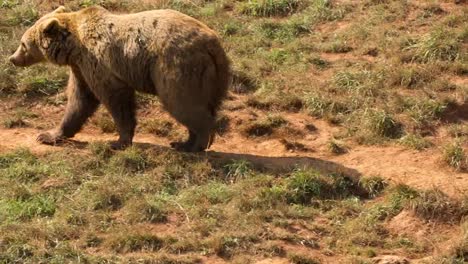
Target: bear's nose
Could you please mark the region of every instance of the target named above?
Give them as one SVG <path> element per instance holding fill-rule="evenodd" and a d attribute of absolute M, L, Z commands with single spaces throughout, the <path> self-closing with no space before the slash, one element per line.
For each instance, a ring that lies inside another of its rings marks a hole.
<path fill-rule="evenodd" d="M 15 56 L 13 55 L 9 57 L 9 60 L 12 64 L 16 66 L 20 66 L 19 61 L 18 63 L 18 58 Z"/>

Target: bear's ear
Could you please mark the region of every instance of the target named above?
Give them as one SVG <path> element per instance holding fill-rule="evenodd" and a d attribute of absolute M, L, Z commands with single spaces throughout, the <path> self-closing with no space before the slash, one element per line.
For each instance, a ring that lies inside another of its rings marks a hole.
<path fill-rule="evenodd" d="M 67 8 L 64 6 L 60 6 L 51 13 L 64 13 L 68 12 Z"/>
<path fill-rule="evenodd" d="M 61 26 L 58 19 L 54 18 L 53 18 L 44 22 L 43 31 L 44 35 L 51 37 L 56 36 L 61 30 Z"/>

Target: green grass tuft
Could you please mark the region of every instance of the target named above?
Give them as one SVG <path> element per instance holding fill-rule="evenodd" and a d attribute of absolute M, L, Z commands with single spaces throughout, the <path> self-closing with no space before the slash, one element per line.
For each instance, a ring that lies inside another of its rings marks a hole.
<path fill-rule="evenodd" d="M 448 31 L 442 28 L 438 28 L 423 37 L 418 41 L 406 48 L 414 52 L 413 60 L 424 62 L 428 62 L 437 60 L 448 61 L 454 61 L 460 57 L 461 47 L 462 42 L 459 36 L 452 32 L 453 31 Z"/>
<path fill-rule="evenodd" d="M 293 13 L 300 8 L 303 3 L 301 0 L 249 0 L 249 1 L 241 3 L 238 7 L 241 13 L 253 16 L 261 16 L 265 17 L 276 16 L 285 16 L 289 15 Z"/>
<path fill-rule="evenodd" d="M 425 219 L 430 220 L 436 220 L 454 222 L 458 222 L 464 217 L 468 216 L 468 209 L 467 198 L 463 201 L 456 200 L 449 197 L 445 194 L 439 190 L 431 190 L 425 191 L 419 193 L 417 198 L 409 201 L 409 208 L 415 212 L 419 216 Z"/>
<path fill-rule="evenodd" d="M 142 251 L 149 251 L 147 252 L 157 251 L 162 248 L 163 244 L 163 240 L 156 236 L 148 234 L 123 234 L 113 239 L 110 243 L 110 248 L 115 252 L 120 253 L 124 253 Z"/>
<path fill-rule="evenodd" d="M 150 166 L 150 162 L 148 157 L 145 152 L 136 147 L 131 146 L 123 151 L 119 152 L 112 156 L 109 162 L 109 166 L 118 170 L 122 172 L 133 173 L 145 170 Z"/>
<path fill-rule="evenodd" d="M 456 140 L 449 144 L 448 144 L 444 147 L 443 158 L 446 163 L 452 167 L 458 170 L 462 171 L 468 169 L 468 157 L 464 149 L 460 140 Z"/>
<path fill-rule="evenodd" d="M 35 217 L 49 217 L 53 216 L 56 210 L 56 205 L 54 200 L 50 197 L 43 195 L 36 195 L 24 200 L 0 199 L 0 221 L 24 221 L 29 220 Z"/>
<path fill-rule="evenodd" d="M 402 145 L 416 150 L 422 150 L 431 147 L 433 144 L 428 140 L 416 134 L 408 134 L 400 138 L 398 142 Z"/>
<path fill-rule="evenodd" d="M 368 116 L 367 125 L 371 132 L 378 136 L 386 137 L 391 138 L 397 138 L 401 136 L 402 131 L 401 124 L 394 119 L 389 113 L 383 110 L 377 110 L 369 112 Z"/>

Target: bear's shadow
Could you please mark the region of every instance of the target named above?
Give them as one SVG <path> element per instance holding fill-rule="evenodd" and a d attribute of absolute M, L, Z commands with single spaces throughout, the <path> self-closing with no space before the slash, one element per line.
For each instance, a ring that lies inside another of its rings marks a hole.
<path fill-rule="evenodd" d="M 293 157 L 277 156 L 277 157 L 235 153 L 223 152 L 208 150 L 209 151 L 192 154 L 201 157 L 206 157 L 210 163 L 219 164 L 226 164 L 235 161 L 244 160 L 248 162 L 257 170 L 273 173 L 280 173 L 289 172 L 295 168 L 310 168 L 325 174 L 336 173 L 345 175 L 356 181 L 361 177 L 361 173 L 355 169 L 347 167 L 335 162 L 312 157 L 297 156 Z M 143 149 L 153 149 L 165 151 L 174 149 L 167 146 L 144 142 L 134 142 L 135 147 Z M 70 139 L 60 145 L 83 149 L 89 145 L 89 142 L 74 140 Z M 109 141 L 106 143 L 110 143 L 113 141 Z"/>

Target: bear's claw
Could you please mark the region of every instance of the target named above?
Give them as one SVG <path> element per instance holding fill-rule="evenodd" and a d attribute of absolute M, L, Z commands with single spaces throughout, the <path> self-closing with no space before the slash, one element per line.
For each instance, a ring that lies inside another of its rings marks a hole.
<path fill-rule="evenodd" d="M 170 145 L 172 148 L 178 151 L 187 152 L 200 152 L 204 150 L 199 148 L 195 149 L 194 146 L 193 142 L 188 141 L 186 142 L 171 142 Z"/>
<path fill-rule="evenodd" d="M 119 141 L 114 141 L 116 142 L 111 142 L 110 147 L 113 150 L 123 150 L 132 145 L 131 143 Z"/>
<path fill-rule="evenodd" d="M 64 138 L 53 134 L 53 133 L 48 132 L 44 132 L 44 133 L 39 134 L 36 139 L 39 142 L 43 144 L 50 145 L 55 145 L 59 143 L 63 142 Z"/>

